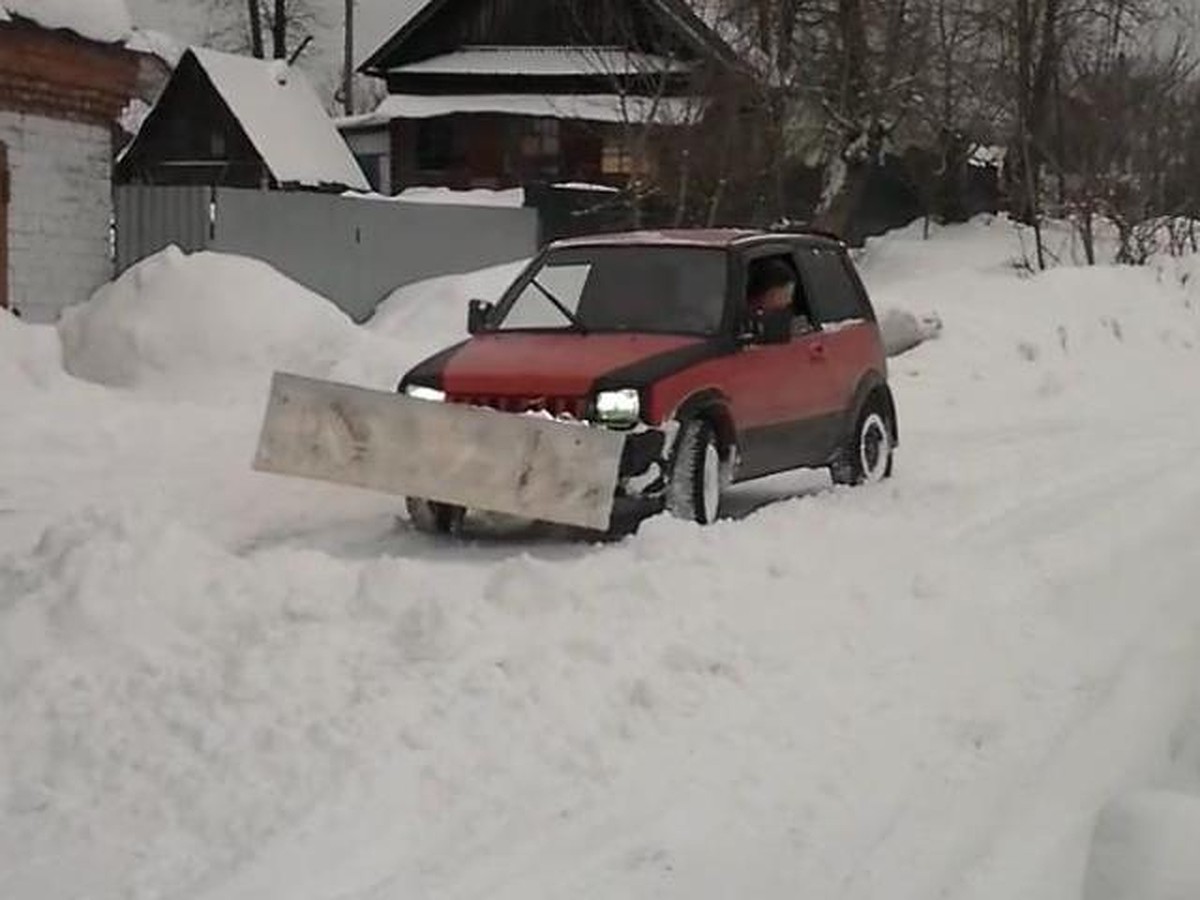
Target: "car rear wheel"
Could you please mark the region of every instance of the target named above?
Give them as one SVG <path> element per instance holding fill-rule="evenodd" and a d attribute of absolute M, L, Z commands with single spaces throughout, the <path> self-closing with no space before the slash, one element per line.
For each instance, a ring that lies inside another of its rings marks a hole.
<path fill-rule="evenodd" d="M 716 522 L 719 512 L 723 483 L 722 464 L 719 439 L 711 423 L 702 419 L 693 419 L 683 424 L 677 441 L 667 493 L 667 509 L 674 517 L 703 524 Z"/>
<path fill-rule="evenodd" d="M 406 507 L 411 522 L 417 530 L 425 533 L 443 535 L 456 534 L 461 530 L 466 511 L 463 507 L 410 497 L 406 501 Z"/>
<path fill-rule="evenodd" d="M 832 479 L 836 484 L 859 485 L 880 482 L 892 476 L 894 463 L 894 447 L 893 436 L 895 430 L 890 420 L 886 404 L 881 399 L 875 398 L 868 403 L 860 414 L 852 434 L 831 468 Z"/>

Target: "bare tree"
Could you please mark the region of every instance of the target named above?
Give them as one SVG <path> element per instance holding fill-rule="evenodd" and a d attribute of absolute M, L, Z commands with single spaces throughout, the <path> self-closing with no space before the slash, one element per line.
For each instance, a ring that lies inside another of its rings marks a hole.
<path fill-rule="evenodd" d="M 247 53 L 258 58 L 265 58 L 267 46 L 266 37 L 270 35 L 271 56 L 276 59 L 291 59 L 309 45 L 321 21 L 317 5 L 311 0 L 208 0 L 210 23 L 206 42 L 232 52 Z"/>

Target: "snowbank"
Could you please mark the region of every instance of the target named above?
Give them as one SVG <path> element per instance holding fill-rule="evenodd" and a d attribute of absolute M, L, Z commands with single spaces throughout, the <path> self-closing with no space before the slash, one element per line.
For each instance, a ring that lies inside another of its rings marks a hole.
<path fill-rule="evenodd" d="M 126 271 L 116 282 L 99 290 L 90 302 L 66 310 L 59 326 L 66 369 L 73 375 L 103 384 L 161 395 L 191 398 L 235 394 L 279 368 L 303 374 L 324 375 L 356 345 L 360 333 L 343 313 L 324 298 L 291 281 L 264 262 L 214 253 L 185 254 L 172 246 Z"/>
<path fill-rule="evenodd" d="M 525 201 L 524 189 L 498 190 L 478 189 L 466 190 L 455 190 L 447 188 L 435 188 L 413 187 L 405 190 L 391 199 L 403 202 L 430 204 L 460 205 L 511 208 L 523 208 Z"/>
<path fill-rule="evenodd" d="M 935 315 L 929 315 L 919 318 L 909 311 L 890 307 L 879 312 L 878 321 L 886 352 L 889 357 L 899 356 L 916 348 L 925 342 L 936 338 L 940 335 L 943 327 L 941 320 Z"/>
<path fill-rule="evenodd" d="M 104 43 L 115 43 L 125 40 L 131 33 L 132 21 L 124 0 L 0 0 L 0 12 L 29 19 L 48 29 L 68 29 L 85 38 Z"/>
<path fill-rule="evenodd" d="M 418 343 L 430 353 L 465 338 L 467 311 L 469 300 L 478 299 L 496 302 L 527 265 L 529 261 L 517 261 L 462 275 L 441 277 L 398 289 L 379 305 L 366 327 L 375 334 L 412 343 Z"/>
<path fill-rule="evenodd" d="M 1200 896 L 1200 797 L 1168 792 L 1145 792 L 1121 798 L 1106 807 L 1099 818 L 1088 870 L 1083 900 L 1186 900 Z"/>
<path fill-rule="evenodd" d="M 50 327 L 25 324 L 6 310 L 0 308 L 0 386 L 0 397 L 17 389 L 27 387 L 46 388 L 63 377 L 61 356 L 56 336 Z"/>

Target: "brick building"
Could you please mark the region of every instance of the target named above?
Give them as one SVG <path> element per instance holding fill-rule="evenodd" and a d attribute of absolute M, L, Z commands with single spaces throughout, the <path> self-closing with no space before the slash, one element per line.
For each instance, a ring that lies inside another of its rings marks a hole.
<path fill-rule="evenodd" d="M 31 321 L 52 322 L 63 307 L 86 300 L 94 289 L 111 278 L 110 227 L 112 212 L 111 176 L 115 120 L 146 79 L 146 56 L 126 50 L 121 26 L 109 31 L 92 29 L 89 38 L 66 28 L 49 28 L 5 10 L 0 0 L 0 303 Z"/>

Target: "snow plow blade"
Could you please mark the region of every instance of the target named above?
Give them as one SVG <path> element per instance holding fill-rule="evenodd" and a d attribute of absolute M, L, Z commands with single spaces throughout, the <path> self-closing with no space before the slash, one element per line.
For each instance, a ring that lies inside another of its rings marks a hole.
<path fill-rule="evenodd" d="M 320 480 L 538 520 L 598 530 L 609 528 L 625 436 L 609 430 L 531 416 L 411 399 L 404 396 L 276 372 L 254 466 L 259 471 Z"/>

